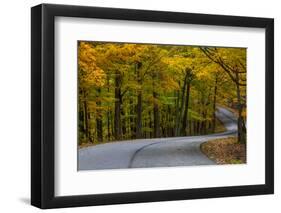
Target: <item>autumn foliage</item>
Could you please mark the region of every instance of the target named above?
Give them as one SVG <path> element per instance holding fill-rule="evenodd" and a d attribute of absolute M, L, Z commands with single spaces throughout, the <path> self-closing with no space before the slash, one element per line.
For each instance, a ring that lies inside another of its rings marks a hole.
<path fill-rule="evenodd" d="M 238 142 L 245 142 L 246 127 L 245 123 L 246 117 L 246 48 L 226 48 L 160 45 L 93 42 L 79 41 L 78 46 L 79 118 L 79 143 L 95 143 L 142 138 L 155 138 L 206 134 L 216 132 L 220 123 L 216 118 L 215 113 L 218 104 L 231 107 L 238 112 L 238 125 L 241 136 Z"/>

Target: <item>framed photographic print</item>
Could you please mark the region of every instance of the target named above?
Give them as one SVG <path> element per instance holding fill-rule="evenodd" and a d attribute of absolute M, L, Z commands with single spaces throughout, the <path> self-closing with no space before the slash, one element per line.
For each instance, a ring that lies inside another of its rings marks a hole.
<path fill-rule="evenodd" d="M 32 93 L 31 186 L 31 204 L 41 208 L 52 208 L 190 199 L 267 194 L 273 194 L 274 187 L 274 19 L 262 18 L 123 9 L 43 4 L 31 8 L 32 65 L 31 70 Z"/>

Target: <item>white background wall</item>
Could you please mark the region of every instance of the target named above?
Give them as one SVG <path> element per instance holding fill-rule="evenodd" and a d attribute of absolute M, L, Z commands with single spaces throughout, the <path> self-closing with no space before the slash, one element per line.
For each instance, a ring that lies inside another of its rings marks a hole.
<path fill-rule="evenodd" d="M 10 0 L 1 2 L 0 19 L 1 24 L 0 41 L 0 92 L 1 96 L 0 113 L 0 163 L 1 167 L 0 184 L 0 212 L 38 212 L 41 211 L 29 205 L 30 189 L 30 7 L 43 2 L 35 0 L 23 1 Z M 97 1 L 91 0 L 65 0 L 51 1 L 45 0 L 44 3 L 75 4 L 94 6 L 117 7 L 156 10 L 163 10 L 187 12 L 234 15 L 269 17 L 275 18 L 275 87 L 275 129 L 276 133 L 275 138 L 275 195 L 255 196 L 230 198 L 208 199 L 137 204 L 116 205 L 106 206 L 49 210 L 53 212 L 123 212 L 169 212 L 173 211 L 182 212 L 226 212 L 230 213 L 245 212 L 277 212 L 281 207 L 281 172 L 280 165 L 281 159 L 279 130 L 281 126 L 280 117 L 281 100 L 280 95 L 281 88 L 280 84 L 281 76 L 279 70 L 281 65 L 278 59 L 281 54 L 280 38 L 281 34 L 281 17 L 279 1 L 275 0 L 258 1 L 244 0 L 227 1 L 223 0 L 192 0 L 152 1 L 140 0 L 136 1 L 128 0 L 101 0 Z"/>

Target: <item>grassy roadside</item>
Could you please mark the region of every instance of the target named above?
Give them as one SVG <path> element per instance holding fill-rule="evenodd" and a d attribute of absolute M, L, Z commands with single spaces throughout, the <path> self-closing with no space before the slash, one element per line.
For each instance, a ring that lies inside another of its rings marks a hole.
<path fill-rule="evenodd" d="M 202 144 L 201 145 L 201 151 L 205 154 L 212 160 L 216 162 L 218 164 L 241 164 L 246 163 L 246 145 L 244 144 L 238 144 L 237 141 L 237 137 L 230 137 L 228 138 L 218 139 L 206 142 Z"/>
<path fill-rule="evenodd" d="M 83 143 L 79 145 L 78 146 L 79 149 L 88 147 L 98 145 L 97 143 Z M 98 144 L 102 144 L 104 143 L 100 143 Z"/>

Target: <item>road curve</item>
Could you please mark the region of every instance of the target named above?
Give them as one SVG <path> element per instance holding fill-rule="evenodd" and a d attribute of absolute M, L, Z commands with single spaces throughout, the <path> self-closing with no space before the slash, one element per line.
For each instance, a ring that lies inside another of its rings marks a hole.
<path fill-rule="evenodd" d="M 200 144 L 210 140 L 228 137 L 237 134 L 236 116 L 230 111 L 225 108 L 219 107 L 218 106 L 216 114 L 217 118 L 224 124 L 226 131 L 222 133 L 196 136 L 177 137 L 150 139 L 139 139 L 132 141 L 124 141 L 102 144 L 90 147 L 82 148 L 78 150 L 78 170 L 91 170 L 110 169 L 133 168 L 162 167 L 179 166 L 204 165 L 209 165 L 216 164 L 203 154 L 200 149 Z"/>

